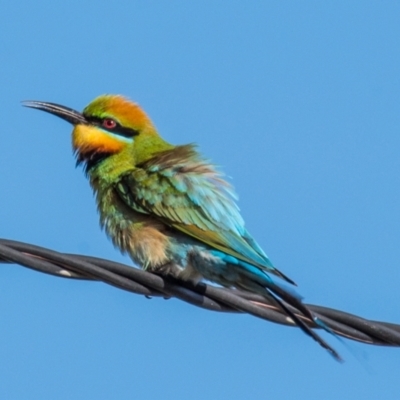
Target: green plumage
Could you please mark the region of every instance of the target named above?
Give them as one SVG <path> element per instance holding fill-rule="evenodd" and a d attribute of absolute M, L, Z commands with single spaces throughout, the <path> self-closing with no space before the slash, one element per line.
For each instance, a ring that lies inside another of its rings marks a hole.
<path fill-rule="evenodd" d="M 320 327 L 326 328 L 301 301 L 300 297 L 289 290 L 273 275 L 294 283 L 274 267 L 264 252 L 247 231 L 235 201 L 236 197 L 231 186 L 224 180 L 222 174 L 210 163 L 200 156 L 193 145 L 173 146 L 160 137 L 151 121 L 139 106 L 120 96 L 105 95 L 95 99 L 82 114 L 57 104 L 31 101 L 28 106 L 44 110 L 61 117 L 74 124 L 73 138 L 73 148 L 79 164 L 83 164 L 95 194 L 101 225 L 117 247 L 141 267 L 156 273 L 162 273 L 179 279 L 197 281 L 204 278 L 227 287 L 235 287 L 265 296 L 283 310 L 293 322 L 325 348 L 336 358 L 340 356 L 297 315 L 301 315 L 311 323 L 317 323 Z"/>

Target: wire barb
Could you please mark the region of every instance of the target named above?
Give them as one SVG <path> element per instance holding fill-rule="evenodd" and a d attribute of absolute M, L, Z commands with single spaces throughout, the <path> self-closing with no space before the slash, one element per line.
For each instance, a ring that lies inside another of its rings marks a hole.
<path fill-rule="evenodd" d="M 226 312 L 247 313 L 268 321 L 284 325 L 295 327 L 294 320 L 288 318 L 284 308 L 278 307 L 276 303 L 258 295 L 234 289 L 221 288 L 206 284 L 200 283 L 194 286 L 189 283 L 171 280 L 161 276 L 123 264 L 104 259 L 80 255 L 65 254 L 41 247 L 21 242 L 4 239 L 0 239 L 0 263 L 13 263 L 41 272 L 67 279 L 97 280 L 127 291 L 149 297 L 177 298 L 193 305 L 213 311 Z M 309 328 L 321 329 L 321 325 L 326 327 L 337 335 L 356 341 L 368 344 L 399 347 L 400 343 L 400 325 L 384 322 L 368 320 L 342 311 L 315 305 L 305 304 L 308 309 L 312 311 L 314 318 L 307 318 L 293 307 L 285 303 L 284 307 L 292 314 Z M 323 323 L 317 324 L 315 319 Z"/>

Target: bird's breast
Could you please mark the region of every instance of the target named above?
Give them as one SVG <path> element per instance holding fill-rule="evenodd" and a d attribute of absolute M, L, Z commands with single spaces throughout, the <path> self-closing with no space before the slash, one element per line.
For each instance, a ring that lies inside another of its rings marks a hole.
<path fill-rule="evenodd" d="M 143 268 L 155 269 L 159 266 L 168 263 L 167 250 L 169 239 L 166 233 L 167 228 L 163 223 L 145 214 L 137 212 L 133 210 L 125 204 L 113 187 L 101 188 L 97 184 L 92 185 L 95 192 L 100 216 L 100 223 L 115 246 L 119 248 L 123 253 L 127 253 L 133 260 Z"/>

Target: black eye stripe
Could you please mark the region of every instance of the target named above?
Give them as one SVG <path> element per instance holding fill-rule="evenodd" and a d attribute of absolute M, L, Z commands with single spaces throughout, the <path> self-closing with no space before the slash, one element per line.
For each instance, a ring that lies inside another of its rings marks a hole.
<path fill-rule="evenodd" d="M 108 129 L 103 126 L 103 123 L 104 119 L 99 117 L 91 116 L 84 116 L 87 121 L 87 122 L 93 125 L 98 126 L 112 133 L 114 133 L 120 135 L 124 137 L 131 138 L 139 134 L 139 132 L 135 130 L 130 128 L 124 127 L 117 123 L 115 127 L 111 129 Z"/>

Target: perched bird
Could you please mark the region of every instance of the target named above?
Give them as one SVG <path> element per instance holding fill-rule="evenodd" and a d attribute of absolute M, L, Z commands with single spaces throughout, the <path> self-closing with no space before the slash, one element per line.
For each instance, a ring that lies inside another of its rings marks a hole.
<path fill-rule="evenodd" d="M 158 133 L 151 120 L 138 105 L 119 95 L 102 95 L 94 100 L 80 113 L 72 109 L 53 103 L 37 101 L 24 102 L 25 106 L 49 112 L 73 124 L 72 144 L 78 165 L 82 165 L 95 195 L 100 216 L 100 224 L 117 247 L 143 269 L 183 280 L 198 281 L 203 278 L 227 287 L 235 287 L 259 294 L 273 301 L 306 333 L 312 337 L 338 359 L 339 355 L 298 316 L 289 308 L 288 304 L 298 310 L 298 314 L 326 328 L 301 301 L 300 297 L 281 282 L 295 283 L 275 268 L 267 256 L 246 229 L 235 200 L 235 193 L 214 165 L 200 155 L 193 144 L 176 146 L 165 141 Z"/>

